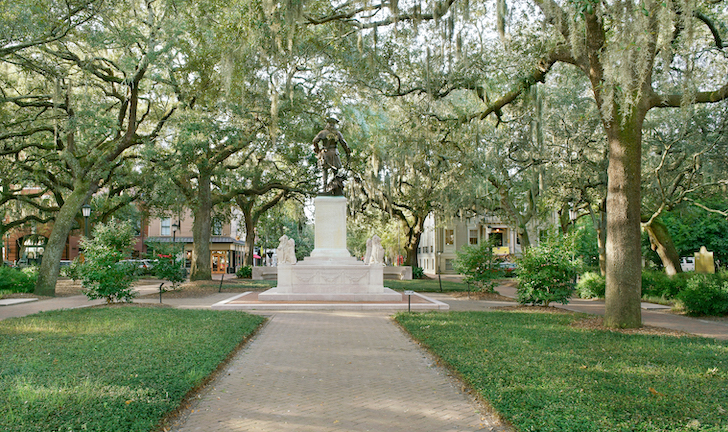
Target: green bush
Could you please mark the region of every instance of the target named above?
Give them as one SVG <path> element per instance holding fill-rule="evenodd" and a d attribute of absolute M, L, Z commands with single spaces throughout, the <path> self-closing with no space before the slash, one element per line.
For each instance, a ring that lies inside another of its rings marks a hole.
<path fill-rule="evenodd" d="M 413 279 L 422 279 L 424 276 L 424 269 L 421 267 L 416 266 L 412 268 L 412 275 Z"/>
<path fill-rule="evenodd" d="M 463 248 L 457 252 L 457 258 L 454 263 L 454 269 L 459 273 L 465 276 L 463 281 L 467 283 L 472 283 L 480 288 L 483 292 L 493 292 L 496 285 L 496 280 L 503 277 L 503 270 L 499 265 L 500 259 L 492 253 L 493 245 L 491 242 L 485 242 L 478 246 L 468 246 Z"/>
<path fill-rule="evenodd" d="M 598 273 L 594 272 L 587 272 L 582 274 L 579 281 L 576 286 L 576 291 L 578 296 L 583 299 L 601 298 L 605 298 L 605 290 L 606 288 L 605 277 Z"/>
<path fill-rule="evenodd" d="M 156 248 L 157 255 L 151 271 L 157 278 L 169 281 L 172 285 L 172 289 L 177 290 L 180 284 L 186 281 L 187 275 L 187 271 L 184 267 L 184 261 L 182 257 L 182 250 L 181 246 L 169 244 L 159 245 Z"/>
<path fill-rule="evenodd" d="M 84 249 L 84 262 L 78 267 L 86 296 L 92 299 L 105 298 L 108 303 L 119 301 L 130 302 L 136 295 L 131 286 L 135 278 L 136 269 L 134 263 L 119 262 L 128 256 L 135 241 L 134 231 L 129 223 L 112 221 L 107 224 L 98 224 L 94 230 L 94 238 L 90 239 L 84 238 L 81 243 Z"/>
<path fill-rule="evenodd" d="M 5 291 L 13 293 L 32 293 L 34 290 L 35 284 L 37 280 L 37 271 L 34 267 L 30 267 L 23 269 L 18 269 L 4 266 L 0 268 L 0 291 Z"/>
<path fill-rule="evenodd" d="M 525 249 L 521 257 L 518 261 L 519 268 L 518 273 L 519 282 L 517 290 L 517 298 L 519 303 L 549 306 L 551 302 L 559 302 L 563 304 L 567 304 L 574 291 L 579 261 L 572 258 L 572 252 L 570 248 L 573 242 L 571 238 L 558 238 L 554 237 L 546 240 L 539 245 Z"/>
<path fill-rule="evenodd" d="M 685 273 L 670 277 L 664 271 L 648 270 L 643 270 L 642 275 L 642 295 L 648 297 L 659 297 L 667 299 L 673 299 L 679 292 L 685 288 L 687 280 L 691 277 L 692 273 Z"/>
<path fill-rule="evenodd" d="M 709 275 L 695 275 L 687 281 L 686 286 L 676 297 L 680 302 L 687 313 L 691 315 L 724 315 L 728 314 L 728 282 L 719 276 Z"/>
<path fill-rule="evenodd" d="M 237 278 L 251 278 L 252 276 L 252 267 L 250 266 L 242 266 L 237 270 L 236 275 Z"/>
<path fill-rule="evenodd" d="M 72 261 L 70 265 L 61 269 L 61 275 L 69 278 L 75 281 L 82 280 L 81 268 L 82 264 L 81 260 L 77 257 Z"/>

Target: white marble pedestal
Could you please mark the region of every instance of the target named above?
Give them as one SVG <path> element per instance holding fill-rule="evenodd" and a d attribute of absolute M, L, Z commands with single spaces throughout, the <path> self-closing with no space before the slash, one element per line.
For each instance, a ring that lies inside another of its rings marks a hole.
<path fill-rule="evenodd" d="M 346 247 L 346 198 L 340 197 L 320 196 L 315 199 L 315 247 L 310 256 L 295 264 L 284 264 L 278 266 L 278 283 L 276 287 L 259 294 L 258 299 L 262 301 L 332 301 L 355 302 L 371 301 L 376 302 L 401 301 L 401 294 L 383 286 L 383 265 L 366 265 L 350 255 Z"/>

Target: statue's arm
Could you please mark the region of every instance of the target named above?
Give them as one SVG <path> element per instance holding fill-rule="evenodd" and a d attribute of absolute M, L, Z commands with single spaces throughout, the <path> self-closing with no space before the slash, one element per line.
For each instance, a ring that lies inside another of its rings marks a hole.
<path fill-rule="evenodd" d="M 341 144 L 347 155 L 351 155 L 351 151 L 348 145 L 348 144 L 341 133 L 339 131 L 339 141 Z"/>
<path fill-rule="evenodd" d="M 323 137 L 321 132 L 319 132 L 313 140 L 314 151 L 318 154 L 320 151 L 319 145 L 318 144 L 321 140 Z"/>

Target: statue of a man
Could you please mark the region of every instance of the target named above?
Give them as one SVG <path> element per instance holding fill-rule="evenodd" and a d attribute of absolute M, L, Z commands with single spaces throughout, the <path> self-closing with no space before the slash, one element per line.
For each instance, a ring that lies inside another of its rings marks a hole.
<path fill-rule="evenodd" d="M 333 195 L 343 195 L 343 174 L 338 173 L 343 166 L 339 157 L 338 148 L 340 144 L 349 158 L 351 151 L 341 133 L 337 130 L 336 126 L 338 122 L 337 118 L 329 117 L 327 121 L 326 127 L 316 135 L 313 141 L 314 149 L 319 159 L 323 172 L 323 192 L 329 192 Z M 331 183 L 328 182 L 329 171 L 331 174 Z"/>

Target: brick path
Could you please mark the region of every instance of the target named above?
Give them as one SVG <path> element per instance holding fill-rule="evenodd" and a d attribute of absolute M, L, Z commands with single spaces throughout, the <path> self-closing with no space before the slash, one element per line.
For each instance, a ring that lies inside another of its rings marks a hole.
<path fill-rule="evenodd" d="M 393 431 L 443 432 L 450 431 L 506 431 L 494 419 L 477 414 L 477 408 L 440 367 L 433 365 L 417 346 L 394 325 L 386 314 L 375 312 L 307 312 L 277 312 L 253 341 L 234 358 L 223 373 L 177 421 L 172 430 L 179 432 L 204 431 L 374 431 L 378 432 Z"/>

